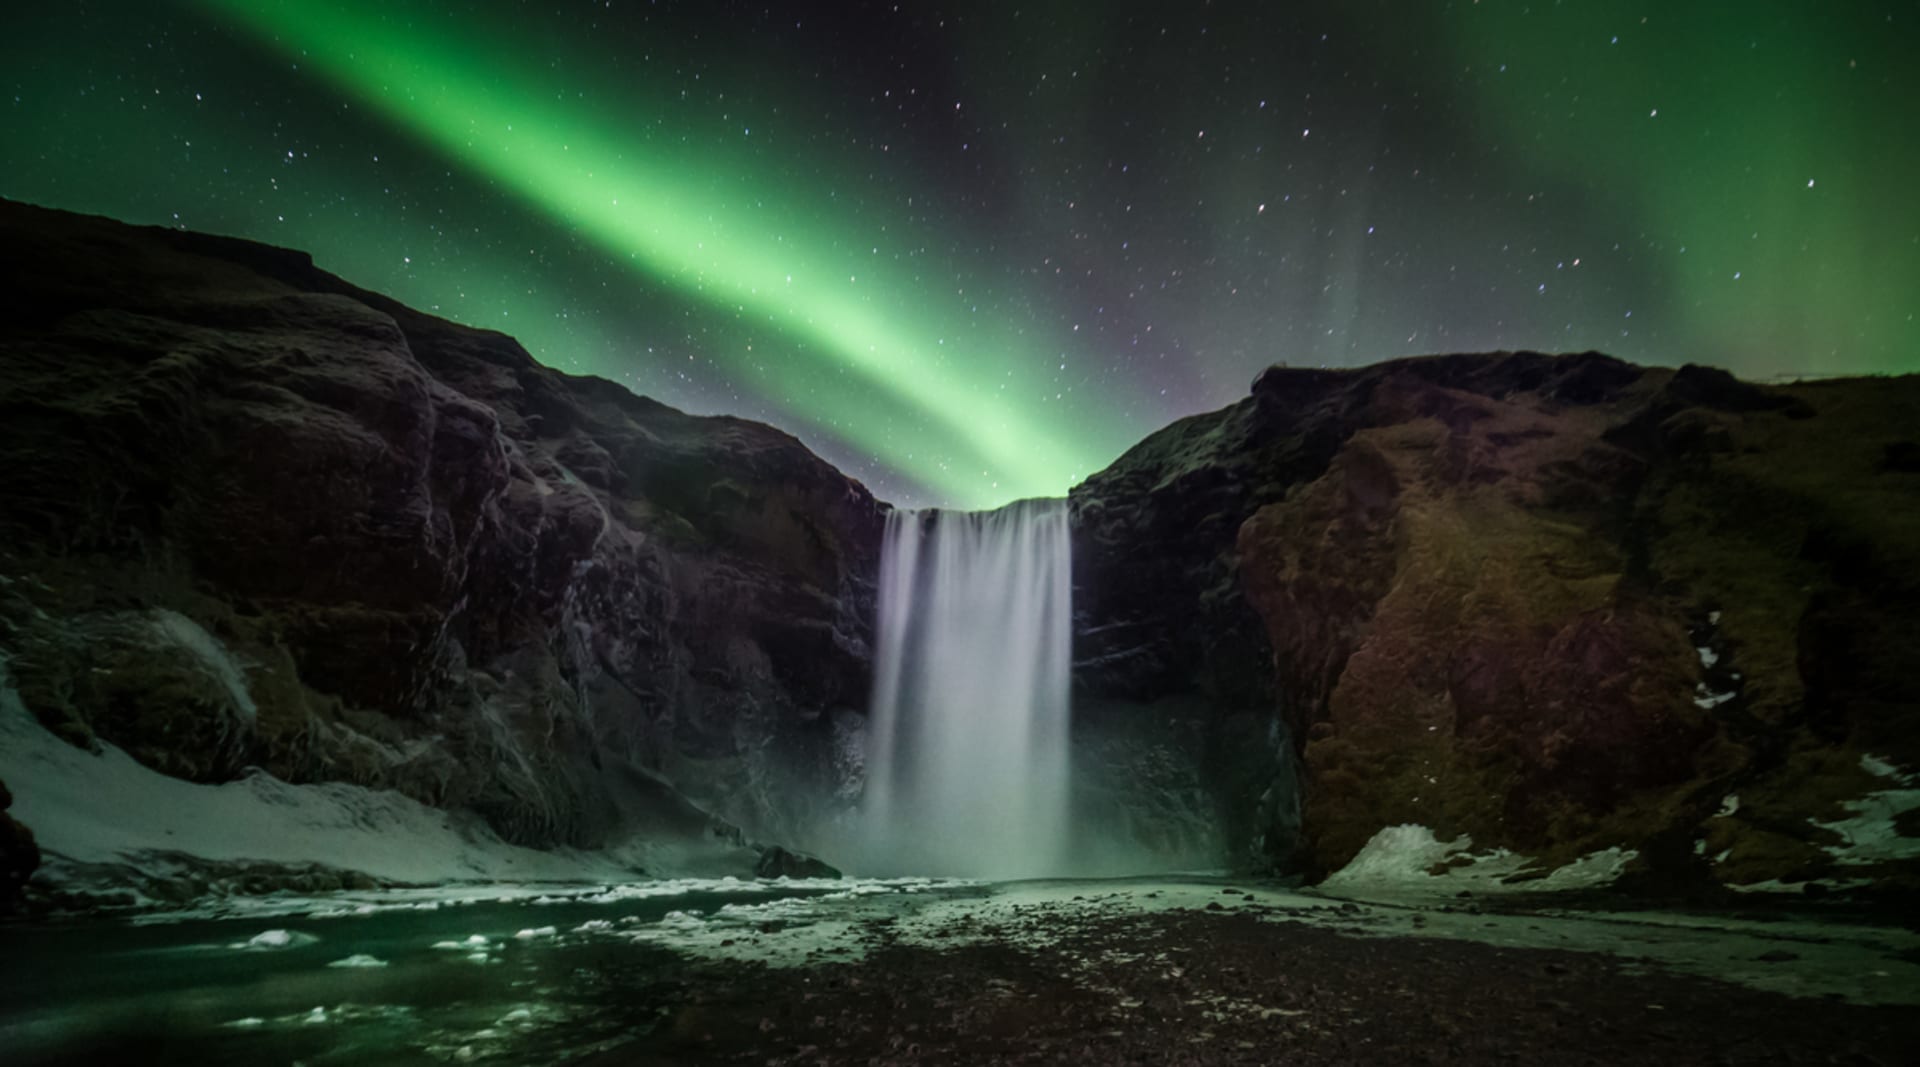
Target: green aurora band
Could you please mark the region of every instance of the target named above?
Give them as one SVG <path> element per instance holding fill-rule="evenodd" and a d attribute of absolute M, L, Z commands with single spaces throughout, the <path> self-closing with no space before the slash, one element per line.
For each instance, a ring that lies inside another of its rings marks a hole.
<path fill-rule="evenodd" d="M 905 291 L 879 276 L 862 276 L 873 266 L 843 247 L 845 234 L 868 228 L 853 220 L 819 219 L 817 205 L 791 205 L 777 189 L 753 187 L 724 159 L 685 161 L 636 155 L 632 141 L 588 108 L 560 100 L 561 89 L 520 68 L 506 36 L 460 35 L 450 26 L 421 26 L 373 5 L 345 2 L 204 0 L 453 158 L 478 169 L 643 274 L 716 306 L 766 324 L 790 342 L 781 353 L 729 363 L 768 395 L 802 396 L 821 376 L 803 352 L 819 353 L 844 374 L 917 420 L 922 447 L 907 455 L 869 419 L 818 418 L 815 424 L 873 451 L 962 507 L 994 506 L 1023 496 L 1060 495 L 1116 452 L 1127 431 L 1071 436 L 1043 405 L 1056 387 L 1025 370 L 1046 361 L 1022 357 L 1036 346 L 1005 327 L 975 322 L 963 307 L 930 308 L 924 287 Z"/>
<path fill-rule="evenodd" d="M 1057 0 L 959 5 L 731 5 L 689 0 L 527 6 L 518 0 L 91 0 L 0 11 L 0 196 L 302 249 L 351 282 L 466 324 L 510 333 L 549 366 L 604 377 L 678 407 L 774 422 L 896 503 L 980 507 L 1060 491 L 1170 420 L 1237 401 L 1267 364 L 1347 366 L 1427 352 L 1593 348 L 1646 364 L 1710 363 L 1750 378 L 1920 372 L 1920 202 L 1906 188 L 1920 164 L 1916 12 L 1785 0 L 1646 8 L 1616 0 L 1391 5 L 1245 0 L 1195 7 Z"/>

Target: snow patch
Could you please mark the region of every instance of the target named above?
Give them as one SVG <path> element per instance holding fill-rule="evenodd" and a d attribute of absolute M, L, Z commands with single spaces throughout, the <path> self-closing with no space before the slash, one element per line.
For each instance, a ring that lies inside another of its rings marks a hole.
<path fill-rule="evenodd" d="M 457 941 L 449 940 L 435 942 L 432 947 L 437 950 L 470 952 L 477 950 L 485 951 L 489 944 L 489 939 L 483 935 L 474 934 L 465 939 Z"/>
<path fill-rule="evenodd" d="M 1810 824 L 1839 836 L 1841 842 L 1824 848 L 1840 866 L 1862 866 L 1920 858 L 1920 837 L 1905 836 L 1898 829 L 1900 816 L 1920 808 L 1920 775 L 1907 773 L 1891 761 L 1871 754 L 1863 754 L 1858 762 L 1861 769 L 1898 787 L 1880 790 L 1843 802 L 1847 817 L 1831 821 L 1807 820 Z"/>
<path fill-rule="evenodd" d="M 507 844 L 476 818 L 430 808 L 396 792 L 339 783 L 294 786 L 257 770 L 238 781 L 206 786 L 166 776 L 138 763 L 118 747 L 103 743 L 97 755 L 69 745 L 44 729 L 24 706 L 0 654 L 0 775 L 16 798 L 10 813 L 33 831 L 47 862 L 38 877 L 84 893 L 96 881 L 112 885 L 128 866 L 148 873 L 189 870 L 194 862 L 318 865 L 365 874 L 380 881 L 420 884 L 459 882 L 625 882 L 637 872 L 611 854 L 536 850 Z M 176 639 L 193 623 L 183 618 L 162 623 Z M 227 662 L 238 685 L 239 670 Z"/>
<path fill-rule="evenodd" d="M 1843 804 L 1851 814 L 1845 818 L 1829 822 L 1810 820 L 1815 826 L 1839 835 L 1843 842 L 1825 849 L 1841 866 L 1860 866 L 1920 858 L 1920 837 L 1907 837 L 1898 832 L 1897 818 L 1920 807 L 1920 789 L 1880 790 Z"/>
<path fill-rule="evenodd" d="M 271 929 L 256 935 L 247 941 L 227 945 L 232 949 L 256 951 L 269 951 L 300 947 L 317 942 L 319 938 L 310 934 L 282 929 Z"/>
<path fill-rule="evenodd" d="M 1698 707 L 1704 709 L 1712 709 L 1732 700 L 1738 695 L 1737 690 L 1715 691 L 1703 682 L 1697 683 L 1693 703 Z"/>
<path fill-rule="evenodd" d="M 1892 779 L 1900 784 L 1907 785 L 1920 784 L 1920 775 L 1906 774 L 1890 761 L 1868 754 L 1863 754 L 1859 764 L 1862 769 L 1877 777 Z"/>
<path fill-rule="evenodd" d="M 367 954 L 356 954 L 331 962 L 327 966 L 331 968 L 348 969 L 377 968 L 383 968 L 388 966 L 388 962 Z"/>
<path fill-rule="evenodd" d="M 1603 887 L 1618 879 L 1637 852 L 1614 847 L 1586 855 L 1565 866 L 1536 877 L 1537 861 L 1502 848 L 1474 855 L 1469 834 L 1442 843 L 1426 826 L 1411 823 L 1382 828 L 1350 862 L 1318 885 L 1322 891 L 1338 894 L 1401 893 L 1426 894 L 1470 890 L 1487 893 L 1560 891 Z M 1439 875 L 1430 871 L 1445 866 Z"/>

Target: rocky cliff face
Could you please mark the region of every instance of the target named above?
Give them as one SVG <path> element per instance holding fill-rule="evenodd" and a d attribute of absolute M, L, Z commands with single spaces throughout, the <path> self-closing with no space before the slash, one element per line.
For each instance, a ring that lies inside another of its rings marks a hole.
<path fill-rule="evenodd" d="M 166 775 L 215 783 L 257 766 L 288 782 L 342 781 L 395 790 L 434 806 L 475 810 L 511 843 L 592 846 L 648 826 L 698 834 L 706 811 L 774 840 L 805 821 L 846 773 L 835 720 L 865 702 L 873 573 L 883 512 L 870 494 L 780 431 L 740 419 L 691 417 L 605 382 L 539 366 L 510 337 L 456 326 L 346 285 L 294 251 L 0 204 L 0 650 L 27 709 L 78 746 L 104 738 Z"/>
<path fill-rule="evenodd" d="M 882 504 L 780 431 L 734 418 L 693 418 L 604 382 L 542 368 L 507 337 L 448 324 L 344 284 L 293 251 L 0 204 L 0 697 L 78 747 L 109 742 L 165 776 L 214 784 L 260 769 L 285 782 L 358 784 L 481 816 L 507 842 L 547 847 L 732 834 L 803 845 L 856 796 Z M 1625 849 L 1642 886 L 1916 884 L 1920 853 L 1920 674 L 1920 378 L 1757 387 L 1704 368 L 1646 369 L 1602 356 L 1520 354 L 1406 359 L 1355 370 L 1269 369 L 1243 402 L 1157 432 L 1070 494 L 1075 529 L 1077 810 L 1119 871 L 1145 853 L 1204 862 L 1225 846 L 1236 866 L 1326 874 L 1402 823 L 1537 858 L 1542 871 L 1603 849 Z M 0 814 L 0 899 L 35 859 L 33 838 Z M 800 873 L 807 861 L 770 849 L 763 861 Z"/>
<path fill-rule="evenodd" d="M 1913 768 L 1920 767 L 1920 678 L 1911 668 L 1920 628 L 1920 378 L 1759 387 L 1707 368 L 1645 369 L 1595 354 L 1557 358 L 1525 353 L 1402 360 L 1351 371 L 1270 368 L 1241 404 L 1167 427 L 1075 491 L 1083 691 L 1138 700 L 1193 694 L 1213 708 L 1222 804 L 1242 860 L 1325 873 L 1351 860 L 1381 828 L 1407 823 L 1538 857 L 1544 869 L 1614 845 L 1636 853 L 1629 871 L 1645 884 L 1914 883 L 1920 860 Z M 1290 795 L 1287 750 L 1300 759 L 1299 790 Z"/>

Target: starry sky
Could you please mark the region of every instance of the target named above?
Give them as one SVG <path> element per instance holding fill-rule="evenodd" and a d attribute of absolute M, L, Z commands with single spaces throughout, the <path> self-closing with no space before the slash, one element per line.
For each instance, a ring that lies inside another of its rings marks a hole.
<path fill-rule="evenodd" d="M 724 0 L 35 0 L 0 11 L 0 197 L 295 246 L 344 278 L 461 322 L 510 332 L 550 366 L 607 377 L 690 412 L 740 414 L 779 425 L 895 503 L 978 507 L 1063 491 L 1169 420 L 1237 400 L 1266 364 L 1349 366 L 1410 354 L 1509 348 L 1604 351 L 1648 364 L 1713 363 L 1749 377 L 1920 372 L 1920 2 L 1278 1 L 741 4 Z"/>

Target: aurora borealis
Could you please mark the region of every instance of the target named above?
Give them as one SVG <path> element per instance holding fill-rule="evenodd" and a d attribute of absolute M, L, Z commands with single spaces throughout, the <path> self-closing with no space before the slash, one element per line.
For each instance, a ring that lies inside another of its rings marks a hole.
<path fill-rule="evenodd" d="M 509 331 L 547 364 L 606 377 L 684 409 L 759 417 L 791 431 L 889 500 L 978 506 L 1063 490 L 1169 419 L 1234 401 L 1267 363 L 1346 365 L 1437 350 L 1596 348 L 1645 363 L 1713 362 L 1747 376 L 1920 371 L 1920 212 L 1912 197 L 1920 8 L 1909 4 L 1334 3 L 1090 4 L 375 3 L 369 0 L 116 0 L 12 9 L 0 18 L 8 113 L 0 135 L 0 196 L 301 247 L 344 278 L 463 322 Z"/>

